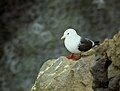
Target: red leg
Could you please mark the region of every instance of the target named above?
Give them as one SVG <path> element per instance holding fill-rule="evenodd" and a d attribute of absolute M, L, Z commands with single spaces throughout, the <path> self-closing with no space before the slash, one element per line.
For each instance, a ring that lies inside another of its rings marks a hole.
<path fill-rule="evenodd" d="M 72 59 L 74 54 L 73 53 L 67 56 L 68 59 Z"/>
<path fill-rule="evenodd" d="M 73 59 L 71 60 L 76 61 L 80 59 L 81 58 L 80 55 L 71 54 L 66 57 L 69 59 Z"/>

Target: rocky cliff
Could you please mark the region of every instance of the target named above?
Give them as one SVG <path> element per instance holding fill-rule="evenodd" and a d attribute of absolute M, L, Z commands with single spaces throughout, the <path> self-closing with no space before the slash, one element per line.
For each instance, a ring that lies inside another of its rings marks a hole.
<path fill-rule="evenodd" d="M 94 40 L 98 40 L 102 41 L 106 38 L 112 38 L 112 36 L 118 32 L 120 27 L 120 0 L 0 0 L 0 91 L 29 91 L 31 88 L 43 63 L 48 59 L 57 58 L 61 55 L 67 55 L 67 52 L 62 43 L 60 39 L 61 36 L 66 29 L 71 27 L 75 29 L 81 36 L 90 38 L 90 39 Z"/>
<path fill-rule="evenodd" d="M 65 57 L 61 57 L 57 59 L 48 60 L 48 61 L 43 64 L 42 68 L 41 68 L 36 81 L 34 85 L 31 90 L 32 91 L 94 91 L 120 91 L 120 32 L 114 36 L 113 39 L 107 39 L 97 47 L 92 50 L 91 50 L 86 53 L 83 53 L 87 55 L 81 58 L 81 59 L 77 61 L 73 61 L 68 59 Z"/>
<path fill-rule="evenodd" d="M 75 61 L 69 60 L 65 57 L 61 57 L 57 59 L 52 60 L 48 60 L 42 67 L 38 76 L 35 84 L 32 89 L 32 91 L 80 91 L 78 90 L 85 91 L 92 91 L 92 77 L 89 70 L 90 70 L 90 66 L 92 63 L 92 61 L 91 61 L 93 57 L 91 56 L 86 59 L 85 57 L 85 59 L 83 58 L 79 61 Z"/>

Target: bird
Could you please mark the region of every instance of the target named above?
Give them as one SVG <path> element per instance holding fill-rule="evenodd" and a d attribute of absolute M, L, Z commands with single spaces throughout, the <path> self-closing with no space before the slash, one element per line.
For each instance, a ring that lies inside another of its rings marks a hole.
<path fill-rule="evenodd" d="M 81 58 L 76 55 L 74 54 L 78 54 L 81 53 L 86 52 L 97 45 L 99 45 L 99 41 L 93 41 L 88 38 L 84 38 L 77 34 L 77 31 L 76 33 L 75 29 L 70 28 L 66 30 L 61 38 L 62 39 L 64 39 L 64 44 L 67 50 L 72 53 L 72 54 L 67 57 L 69 59 L 77 60 Z"/>

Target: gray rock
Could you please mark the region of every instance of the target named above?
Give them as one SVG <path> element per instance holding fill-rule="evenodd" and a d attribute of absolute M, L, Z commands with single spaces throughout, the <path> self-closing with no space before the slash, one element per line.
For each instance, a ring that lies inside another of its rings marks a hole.
<path fill-rule="evenodd" d="M 65 1 L 57 0 L 51 0 L 53 1 L 47 0 L 1 0 L 0 3 L 0 84 L 0 91 L 29 91 L 29 90 L 34 82 L 38 72 L 43 63 L 47 60 L 53 58 L 57 58 L 62 55 L 66 55 L 67 51 L 64 47 L 62 42 L 61 42 L 60 38 L 65 30 L 65 29 L 70 28 L 75 28 L 81 36 L 90 38 L 94 40 L 104 40 L 104 38 L 110 38 L 116 33 L 119 31 L 120 22 L 119 21 L 120 12 L 119 8 L 120 4 L 120 1 L 116 0 L 104 0 L 104 3 L 97 3 L 93 4 L 93 0 L 63 0 Z M 47 42 L 43 42 L 45 36 L 41 37 L 42 32 L 44 36 L 44 32 L 50 32 L 46 34 L 45 35 L 49 34 L 48 35 L 48 39 L 44 40 Z M 115 71 L 110 71 L 113 72 L 118 73 L 119 71 L 117 70 Z M 24 82 L 24 80 L 27 86 L 23 86 Z M 27 78 L 33 79 L 30 81 Z M 94 0 L 97 1 L 103 1 L 101 0 Z M 98 8 L 99 6 L 101 7 L 102 5 L 102 8 Z M 28 83 L 30 83 L 29 86 L 28 88 Z"/>
<path fill-rule="evenodd" d="M 38 75 L 37 79 L 31 91 L 93 91 L 92 88 L 92 77 L 90 73 L 90 66 L 92 65 L 92 61 L 91 61 L 93 57 L 94 56 L 88 56 L 90 57 L 80 59 L 79 61 L 74 61 L 66 59 L 68 58 L 62 57 L 61 57 L 57 59 L 49 60 L 46 62 L 44 64 L 40 70 L 39 74 Z"/>

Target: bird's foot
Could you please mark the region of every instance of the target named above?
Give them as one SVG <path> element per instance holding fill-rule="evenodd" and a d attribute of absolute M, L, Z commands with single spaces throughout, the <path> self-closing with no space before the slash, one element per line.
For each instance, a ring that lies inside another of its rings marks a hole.
<path fill-rule="evenodd" d="M 82 57 L 81 56 L 76 54 L 71 54 L 67 56 L 68 59 L 72 59 L 73 61 L 77 61 L 78 60 Z"/>

